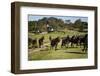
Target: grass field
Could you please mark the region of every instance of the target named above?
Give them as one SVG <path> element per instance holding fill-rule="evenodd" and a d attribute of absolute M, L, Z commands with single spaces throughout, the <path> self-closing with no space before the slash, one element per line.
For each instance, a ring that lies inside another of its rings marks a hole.
<path fill-rule="evenodd" d="M 42 37 L 43 35 L 45 37 L 44 41 L 44 45 L 43 46 L 45 47 L 39 48 L 34 48 L 28 49 L 28 60 L 46 60 L 61 59 L 72 59 L 87 58 L 88 57 L 87 53 L 83 52 L 82 53 L 82 48 L 79 47 L 81 46 L 79 46 L 72 48 L 71 47 L 67 48 L 65 47 L 61 48 L 61 42 L 59 43 L 56 52 L 54 49 L 50 49 L 50 45 L 49 36 L 53 37 L 51 38 L 56 38 L 57 36 L 62 37 L 66 37 L 68 34 L 69 36 L 76 35 L 84 34 L 86 33 L 81 33 L 76 31 L 68 30 L 66 30 L 65 33 L 61 32 L 55 32 L 44 34 L 35 34 L 31 33 L 27 34 L 29 35 L 29 37 L 33 38 L 37 38 L 38 39 Z"/>

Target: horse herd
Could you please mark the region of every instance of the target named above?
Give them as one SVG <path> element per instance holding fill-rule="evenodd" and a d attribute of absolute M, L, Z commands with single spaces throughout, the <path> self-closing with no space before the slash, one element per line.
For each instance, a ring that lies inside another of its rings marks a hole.
<path fill-rule="evenodd" d="M 61 48 L 66 47 L 67 48 L 71 48 L 69 47 L 73 48 L 79 46 L 80 46 L 80 49 L 82 46 L 82 51 L 87 51 L 88 45 L 88 34 L 84 34 L 86 35 L 76 35 L 70 36 L 68 35 L 65 37 L 60 38 L 59 36 L 55 38 L 53 38 L 50 36 L 49 35 L 50 45 L 50 49 L 56 48 L 54 49 L 57 50 L 58 42 L 59 44 L 61 40 Z M 45 39 L 43 35 L 41 38 L 37 39 L 28 38 L 28 45 L 32 45 L 32 47 L 38 48 L 42 48 L 42 47 L 44 44 L 44 39 Z M 37 44 L 38 44 L 38 45 L 37 46 Z"/>

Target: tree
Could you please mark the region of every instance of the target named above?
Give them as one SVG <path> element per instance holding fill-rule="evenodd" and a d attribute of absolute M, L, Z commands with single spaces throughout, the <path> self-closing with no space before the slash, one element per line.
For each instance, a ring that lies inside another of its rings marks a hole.
<path fill-rule="evenodd" d="M 36 27 L 37 23 L 36 21 L 29 21 L 28 24 L 28 31 L 34 31 Z"/>
<path fill-rule="evenodd" d="M 53 17 L 48 17 L 50 18 L 45 17 L 41 19 L 40 19 L 37 21 L 29 21 L 28 24 L 28 29 L 31 33 L 31 31 L 35 31 L 36 33 L 37 30 L 41 32 L 47 32 L 48 31 L 47 28 L 47 24 L 54 29 L 54 31 L 64 30 L 66 28 L 72 30 L 76 30 L 77 29 L 79 31 L 84 31 L 82 30 L 87 29 L 87 27 L 88 23 L 86 22 L 82 22 L 81 19 L 77 19 L 73 24 L 71 21 L 72 20 L 65 20 L 65 23 L 63 19 L 61 19 Z"/>
<path fill-rule="evenodd" d="M 79 30 L 77 31 L 84 31 L 82 30 L 87 29 L 88 25 L 88 23 L 86 22 L 82 22 L 81 19 L 79 19 L 75 21 L 73 27 L 77 29 Z"/>
<path fill-rule="evenodd" d="M 77 19 L 79 20 L 76 20 L 74 24 L 74 28 L 76 28 L 80 31 L 83 31 L 84 27 L 83 27 L 81 19 Z"/>
<path fill-rule="evenodd" d="M 65 20 L 66 25 L 67 24 L 70 24 L 71 22 L 71 20 Z"/>

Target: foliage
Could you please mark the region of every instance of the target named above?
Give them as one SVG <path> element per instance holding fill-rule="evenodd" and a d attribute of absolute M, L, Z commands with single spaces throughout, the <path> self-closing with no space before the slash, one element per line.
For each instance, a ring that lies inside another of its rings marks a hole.
<path fill-rule="evenodd" d="M 53 17 L 48 18 L 44 17 L 45 18 L 40 19 L 37 21 L 29 21 L 28 24 L 28 28 L 29 32 L 36 32 L 37 31 L 42 32 L 46 32 L 47 30 L 47 26 L 45 25 L 49 24 L 52 28 L 53 27 L 55 31 L 57 31 L 67 29 L 76 30 L 76 28 L 79 32 L 80 30 L 83 31 L 85 29 L 87 29 L 88 23 L 86 22 L 82 22 L 81 19 L 76 20 L 73 24 L 70 20 L 65 20 L 64 22 L 64 20 Z"/>
<path fill-rule="evenodd" d="M 79 31 L 82 31 L 87 28 L 87 23 L 86 22 L 82 22 L 81 19 L 77 19 L 79 20 L 76 20 L 73 27 L 76 28 L 78 28 Z"/>

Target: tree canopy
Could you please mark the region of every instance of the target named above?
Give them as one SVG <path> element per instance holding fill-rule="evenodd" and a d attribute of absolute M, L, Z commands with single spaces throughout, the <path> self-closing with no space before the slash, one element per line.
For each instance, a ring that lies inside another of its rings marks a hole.
<path fill-rule="evenodd" d="M 54 28 L 55 31 L 59 30 L 63 30 L 67 28 L 68 29 L 75 30 L 76 28 L 79 32 L 81 29 L 81 31 L 85 29 L 87 29 L 88 25 L 88 23 L 86 22 L 82 22 L 81 19 L 77 19 L 73 24 L 71 21 L 72 20 L 65 20 L 64 22 L 64 20 L 53 17 L 48 17 L 50 18 L 43 17 L 45 18 L 40 19 L 37 21 L 28 21 L 28 28 L 29 32 L 34 31 L 39 31 L 43 32 L 47 31 L 47 25 L 46 27 L 47 24 Z"/>

